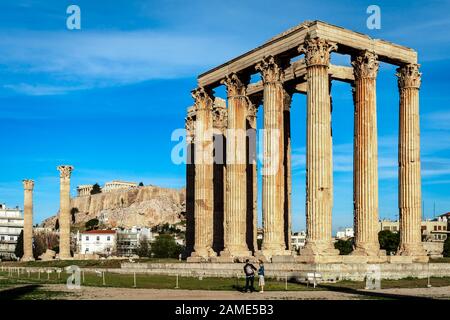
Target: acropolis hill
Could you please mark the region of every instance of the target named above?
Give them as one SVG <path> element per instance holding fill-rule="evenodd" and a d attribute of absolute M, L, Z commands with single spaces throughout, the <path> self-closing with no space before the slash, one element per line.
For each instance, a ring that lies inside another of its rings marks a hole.
<path fill-rule="evenodd" d="M 105 220 L 105 227 L 120 227 L 129 228 L 136 225 L 150 227 L 166 223 L 174 224 L 184 219 L 183 215 L 185 211 L 185 189 L 177 189 L 163 188 L 155 186 L 146 186 L 143 187 L 121 190 L 110 192 L 71 198 L 70 207 L 78 209 L 78 211 L 75 215 L 75 225 L 82 225 L 91 219 L 96 218 L 100 220 Z M 43 227 L 54 227 L 57 217 L 56 215 L 43 221 Z"/>

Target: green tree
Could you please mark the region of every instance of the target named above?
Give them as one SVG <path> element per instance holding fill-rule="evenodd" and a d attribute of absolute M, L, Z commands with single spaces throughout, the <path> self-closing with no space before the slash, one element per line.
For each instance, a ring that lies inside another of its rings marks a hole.
<path fill-rule="evenodd" d="M 447 238 L 444 243 L 443 256 L 446 257 L 450 257 L 450 238 L 448 235 Z"/>
<path fill-rule="evenodd" d="M 92 218 L 94 219 L 91 219 L 85 223 L 85 226 L 86 230 L 93 230 L 98 228 L 99 220 L 96 218 Z"/>
<path fill-rule="evenodd" d="M 21 259 L 24 253 L 23 250 L 23 229 L 20 233 L 19 237 L 18 237 L 14 253 L 17 258 Z"/>
<path fill-rule="evenodd" d="M 149 242 L 147 238 L 145 237 L 144 237 L 140 240 L 139 244 L 138 249 L 137 247 L 136 254 L 140 257 L 149 257 L 151 256 L 151 252 Z"/>
<path fill-rule="evenodd" d="M 142 183 L 141 181 L 138 186 L 141 187 L 145 186 L 144 185 L 143 181 Z"/>
<path fill-rule="evenodd" d="M 97 183 L 96 182 L 93 186 L 93 187 L 90 193 L 91 195 L 98 194 L 102 192 L 100 185 Z"/>
<path fill-rule="evenodd" d="M 334 244 L 335 249 L 338 249 L 341 256 L 342 255 L 346 255 L 350 254 L 353 250 L 353 238 L 351 238 L 347 240 L 340 240 L 342 239 L 337 240 Z"/>
<path fill-rule="evenodd" d="M 59 230 L 59 219 L 56 219 L 55 225 L 54 229 L 57 230 Z"/>
<path fill-rule="evenodd" d="M 399 245 L 400 239 L 400 235 L 401 234 L 392 232 L 389 230 L 383 230 L 378 233 L 378 237 L 380 246 L 380 249 L 385 250 L 388 254 L 391 253 L 396 253 Z"/>
<path fill-rule="evenodd" d="M 78 208 L 75 207 L 71 209 L 71 213 L 72 223 L 75 224 L 76 220 L 76 214 L 79 212 Z"/>
<path fill-rule="evenodd" d="M 40 233 L 38 233 L 34 235 L 33 240 L 33 255 L 35 259 L 36 259 L 45 252 L 48 246 L 47 245 L 47 240 L 44 234 Z"/>
<path fill-rule="evenodd" d="M 173 236 L 166 234 L 160 234 L 156 239 L 151 246 L 151 252 L 155 258 L 177 258 L 182 251 L 183 247 L 177 244 Z"/>

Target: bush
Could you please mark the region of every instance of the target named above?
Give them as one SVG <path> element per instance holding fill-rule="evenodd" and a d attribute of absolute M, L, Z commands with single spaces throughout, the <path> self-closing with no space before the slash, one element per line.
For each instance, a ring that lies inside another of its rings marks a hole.
<path fill-rule="evenodd" d="M 447 238 L 444 243 L 443 256 L 446 257 L 450 257 L 450 238 L 448 235 Z"/>
<path fill-rule="evenodd" d="M 19 237 L 18 237 L 14 253 L 17 258 L 22 258 L 24 253 L 23 250 L 23 229 L 20 233 Z"/>
<path fill-rule="evenodd" d="M 379 242 L 380 246 L 380 249 L 385 250 L 389 254 L 390 252 L 395 253 L 396 253 L 399 246 L 400 240 L 400 234 L 398 233 L 394 233 L 388 230 L 383 230 L 378 233 Z"/>
<path fill-rule="evenodd" d="M 94 218 L 90 220 L 85 223 L 85 226 L 86 230 L 92 230 L 98 228 L 99 220 L 95 218 Z"/>
<path fill-rule="evenodd" d="M 93 186 L 92 190 L 90 192 L 91 195 L 103 193 L 102 192 L 100 185 L 97 183 L 96 182 Z"/>
<path fill-rule="evenodd" d="M 337 240 L 334 245 L 335 249 L 338 249 L 341 256 L 342 255 L 346 255 L 350 254 L 353 250 L 353 238 L 351 238 L 347 240 Z"/>
<path fill-rule="evenodd" d="M 151 246 L 151 252 L 155 258 L 178 258 L 183 249 L 183 247 L 177 244 L 175 240 L 171 235 L 165 234 L 160 234 L 156 239 Z"/>

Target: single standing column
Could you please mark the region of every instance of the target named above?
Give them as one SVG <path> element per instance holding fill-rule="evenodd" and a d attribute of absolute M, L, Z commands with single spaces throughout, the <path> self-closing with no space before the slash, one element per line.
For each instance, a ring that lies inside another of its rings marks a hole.
<path fill-rule="evenodd" d="M 207 91 L 203 88 L 199 88 L 193 91 L 192 95 L 195 101 L 196 122 L 195 127 L 195 224 L 195 238 L 194 251 L 191 256 L 195 259 L 189 259 L 192 261 L 207 259 L 216 255 L 212 247 L 213 243 L 213 126 L 212 109 L 213 105 L 212 92 Z"/>
<path fill-rule="evenodd" d="M 333 181 L 332 162 L 331 109 L 329 90 L 329 78 L 328 71 L 331 51 L 337 49 L 336 45 L 319 38 L 307 38 L 303 46 L 299 47 L 300 52 L 305 54 L 305 59 L 307 70 L 307 137 L 306 160 L 306 210 L 307 232 L 307 243 L 301 254 L 307 256 L 321 256 L 338 255 L 338 250 L 334 249 L 332 241 L 332 213 Z"/>
<path fill-rule="evenodd" d="M 227 86 L 228 106 L 228 120 L 226 158 L 227 167 L 226 174 L 227 187 L 226 202 L 226 210 L 224 218 L 224 249 L 221 253 L 221 256 L 244 257 L 251 255 L 246 242 L 246 216 L 247 212 L 246 189 L 246 116 L 248 105 L 248 99 L 246 95 L 247 78 L 240 77 L 232 72 L 222 82 Z"/>
<path fill-rule="evenodd" d="M 420 137 L 419 114 L 419 90 L 421 82 L 421 75 L 418 64 L 409 64 L 397 69 L 398 85 L 400 93 L 399 138 L 399 205 L 400 227 L 400 242 L 398 255 L 413 256 L 413 259 L 418 262 L 427 262 L 428 258 L 421 242 L 421 218 L 422 214 L 421 205 L 422 204 L 421 195 Z"/>
<path fill-rule="evenodd" d="M 379 64 L 377 60 L 377 55 L 369 51 L 363 51 L 360 55 L 352 58 L 352 62 L 355 79 L 354 86 L 354 186 L 354 214 L 355 248 L 351 255 L 370 256 L 380 256 L 380 248 L 378 238 L 379 225 L 378 218 L 378 166 L 377 133 L 376 88 L 376 80 Z"/>
<path fill-rule="evenodd" d="M 283 76 L 285 75 L 279 60 L 272 56 L 267 56 L 255 68 L 261 72 L 264 86 L 264 92 L 263 96 L 264 106 L 264 112 L 263 169 L 263 188 L 262 193 L 263 219 L 264 235 L 262 249 L 262 254 L 267 258 L 278 255 L 286 255 L 291 252 L 285 250 L 284 227 L 284 151 L 283 121 L 284 99 Z"/>
<path fill-rule="evenodd" d="M 23 180 L 24 192 L 24 217 L 23 240 L 23 257 L 20 259 L 23 261 L 34 261 L 33 250 L 33 196 L 34 180 Z"/>
<path fill-rule="evenodd" d="M 73 170 L 73 166 L 65 165 L 56 167 L 60 172 L 60 201 L 59 222 L 60 232 L 59 259 L 71 259 L 70 244 L 70 226 L 71 222 L 70 209 L 70 177 Z"/>

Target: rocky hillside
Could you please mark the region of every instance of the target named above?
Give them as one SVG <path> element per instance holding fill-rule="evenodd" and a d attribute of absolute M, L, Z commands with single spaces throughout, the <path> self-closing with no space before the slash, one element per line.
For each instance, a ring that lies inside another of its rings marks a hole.
<path fill-rule="evenodd" d="M 91 219 L 96 218 L 107 227 L 123 227 L 128 228 L 137 225 L 151 227 L 166 223 L 174 224 L 179 222 L 184 219 L 185 207 L 185 189 L 180 189 L 182 190 L 162 188 L 154 186 L 145 186 L 136 188 L 73 198 L 71 200 L 72 212 L 74 216 L 76 225 L 82 225 Z M 54 227 L 57 217 L 56 215 L 43 221 L 42 226 L 47 227 Z"/>

